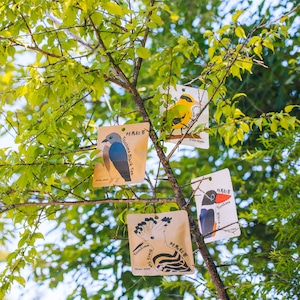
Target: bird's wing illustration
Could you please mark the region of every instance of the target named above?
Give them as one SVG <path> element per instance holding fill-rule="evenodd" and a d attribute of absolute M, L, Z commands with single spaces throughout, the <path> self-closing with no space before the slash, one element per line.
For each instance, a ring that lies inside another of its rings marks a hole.
<path fill-rule="evenodd" d="M 200 218 L 200 222 L 202 230 L 202 234 L 205 235 L 208 233 L 213 231 L 215 226 L 215 221 L 214 210 L 212 209 L 208 209 L 208 210 L 203 208 L 202 210 L 201 208 Z M 211 235 L 211 234 L 205 237 L 206 238 L 211 236 Z"/>
<path fill-rule="evenodd" d="M 114 142 L 111 146 L 109 150 L 109 156 L 115 167 L 125 181 L 131 181 L 130 173 L 129 169 L 127 153 L 125 148 L 123 144 L 118 142 Z"/>
<path fill-rule="evenodd" d="M 171 272 L 169 273 L 176 272 L 187 272 L 191 271 L 191 268 L 190 268 L 185 260 L 179 252 L 175 250 L 173 254 L 165 253 L 161 253 L 153 257 L 153 262 L 156 268 L 161 271 L 166 272 Z"/>
<path fill-rule="evenodd" d="M 113 162 L 127 161 L 127 153 L 125 148 L 123 144 L 118 142 L 114 142 L 111 146 L 110 148 L 109 155 L 110 160 Z"/>

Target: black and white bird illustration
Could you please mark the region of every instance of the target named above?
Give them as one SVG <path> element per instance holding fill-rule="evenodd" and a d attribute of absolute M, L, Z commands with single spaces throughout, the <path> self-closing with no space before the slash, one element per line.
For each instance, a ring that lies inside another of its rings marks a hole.
<path fill-rule="evenodd" d="M 109 161 L 111 161 L 116 169 L 124 180 L 127 182 L 127 181 L 131 181 L 130 170 L 129 171 L 128 157 L 126 149 L 122 142 L 122 140 L 121 136 L 117 133 L 113 132 L 113 133 L 108 134 L 104 140 L 103 139 L 102 143 L 108 142 L 110 143 L 110 147 L 104 147 L 103 154 L 103 160 L 107 170 L 110 171 L 110 166 Z"/>
<path fill-rule="evenodd" d="M 202 201 L 202 206 L 199 218 L 200 220 L 201 230 L 203 235 L 205 235 L 205 238 L 214 237 L 216 233 L 216 225 L 217 227 L 216 219 L 215 206 L 226 201 L 231 197 L 230 195 L 218 193 L 214 190 L 208 190 L 204 195 Z"/>
<path fill-rule="evenodd" d="M 148 255 L 152 265 L 159 271 L 166 273 L 190 272 L 191 270 L 190 266 L 187 263 L 182 252 L 169 246 L 166 241 L 166 237 L 165 233 L 167 226 L 171 223 L 172 217 L 164 217 L 159 220 L 152 217 L 146 217 L 143 222 L 138 223 L 135 229 L 134 233 L 140 237 L 144 241 L 136 246 L 132 253 L 134 253 L 144 246 L 146 243 L 150 245 L 151 250 Z"/>

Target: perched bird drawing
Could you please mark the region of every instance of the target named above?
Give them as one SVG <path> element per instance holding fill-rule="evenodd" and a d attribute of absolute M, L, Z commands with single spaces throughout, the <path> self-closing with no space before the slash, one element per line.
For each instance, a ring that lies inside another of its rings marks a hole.
<path fill-rule="evenodd" d="M 160 220 L 156 220 L 155 218 L 149 217 L 144 220 L 136 225 L 134 233 L 138 235 L 138 236 L 145 241 L 140 243 L 133 251 L 134 253 L 144 246 L 146 242 L 152 248 L 148 255 L 148 259 L 153 266 L 159 271 L 169 273 L 180 272 L 187 272 L 191 271 L 191 269 L 184 258 L 181 252 L 167 245 L 165 233 L 166 228 L 171 222 L 172 218 L 168 217 L 164 217 Z M 164 241 L 165 245 L 162 245 L 162 241 Z M 163 246 L 163 252 L 160 250 Z"/>
<path fill-rule="evenodd" d="M 172 118 L 172 130 L 179 129 L 181 130 L 181 134 L 182 134 L 182 130 L 189 127 L 190 123 L 195 119 L 200 112 L 201 111 L 200 104 L 199 102 L 195 101 L 195 100 L 191 95 L 187 94 L 182 94 L 177 102 L 172 105 L 168 108 L 167 112 L 170 118 Z"/>
<path fill-rule="evenodd" d="M 215 233 L 217 222 L 216 224 L 216 219 L 215 206 L 228 200 L 231 196 L 227 194 L 222 194 L 217 192 L 213 190 L 209 190 L 204 194 L 202 202 L 202 206 L 199 218 L 200 220 L 201 229 L 202 233 L 205 237 L 204 238 L 214 237 L 216 233 L 216 231 Z"/>
<path fill-rule="evenodd" d="M 128 156 L 125 148 L 122 142 L 121 136 L 114 132 L 106 136 L 106 139 L 101 142 L 103 143 L 108 142 L 111 144 L 110 147 L 104 146 L 103 151 L 103 160 L 107 170 L 110 171 L 110 165 L 109 161 L 111 161 L 116 169 L 124 180 L 127 182 L 127 181 L 131 181 L 131 179 L 128 161 Z"/>

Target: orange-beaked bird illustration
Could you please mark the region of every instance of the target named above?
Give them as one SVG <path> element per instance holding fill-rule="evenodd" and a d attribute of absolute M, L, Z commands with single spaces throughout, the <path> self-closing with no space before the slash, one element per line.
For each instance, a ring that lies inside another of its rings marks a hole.
<path fill-rule="evenodd" d="M 216 222 L 216 216 L 215 207 L 216 205 L 224 202 L 230 199 L 231 195 L 217 193 L 216 191 L 212 190 L 210 190 L 205 193 L 203 197 L 201 211 L 199 216 L 202 234 L 206 236 L 204 238 L 214 237 L 216 233 L 216 231 L 215 233 L 217 223 Z"/>
<path fill-rule="evenodd" d="M 177 102 L 170 106 L 167 110 L 167 112 L 169 116 L 169 118 L 172 118 L 172 130 L 179 129 L 181 130 L 181 134 L 184 128 L 188 128 L 190 124 L 190 122 L 194 120 L 196 118 L 200 111 L 200 103 L 195 100 L 191 95 L 187 94 L 182 94 Z"/>

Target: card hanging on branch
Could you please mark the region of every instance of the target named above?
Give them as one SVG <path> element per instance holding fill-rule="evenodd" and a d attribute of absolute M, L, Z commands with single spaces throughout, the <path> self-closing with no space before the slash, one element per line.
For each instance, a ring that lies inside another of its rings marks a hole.
<path fill-rule="evenodd" d="M 131 124 L 127 124 L 119 126 L 108 126 L 99 128 L 98 133 L 98 140 L 97 149 L 101 151 L 97 156 L 102 158 L 102 161 L 95 164 L 93 183 L 93 187 L 98 187 L 129 184 L 142 182 L 144 179 L 146 164 L 149 130 L 149 123 L 145 122 L 146 123 Z"/>
<path fill-rule="evenodd" d="M 231 179 L 229 169 L 224 169 L 192 180 L 192 189 L 193 187 L 196 203 L 200 230 L 204 237 L 206 243 L 223 239 L 235 237 L 240 235 L 240 227 L 239 227 L 235 201 Z"/>
<path fill-rule="evenodd" d="M 194 261 L 192 249 L 188 216 L 186 211 L 173 211 L 171 212 L 152 214 L 127 214 L 129 242 L 132 271 L 133 275 L 142 276 L 175 275 L 194 274 Z"/>
<path fill-rule="evenodd" d="M 182 140 L 181 144 L 205 149 L 209 149 L 209 134 L 200 130 L 208 127 L 209 116 L 208 101 L 208 96 L 207 91 L 201 89 L 180 85 L 176 85 L 176 89 L 170 85 L 167 90 L 161 90 L 161 94 L 170 95 L 170 100 L 167 107 L 161 107 L 161 114 L 165 117 L 167 122 L 170 122 L 171 128 L 167 138 L 168 142 L 176 143 L 185 135 L 184 139 Z M 191 128 L 187 129 L 193 124 Z"/>

